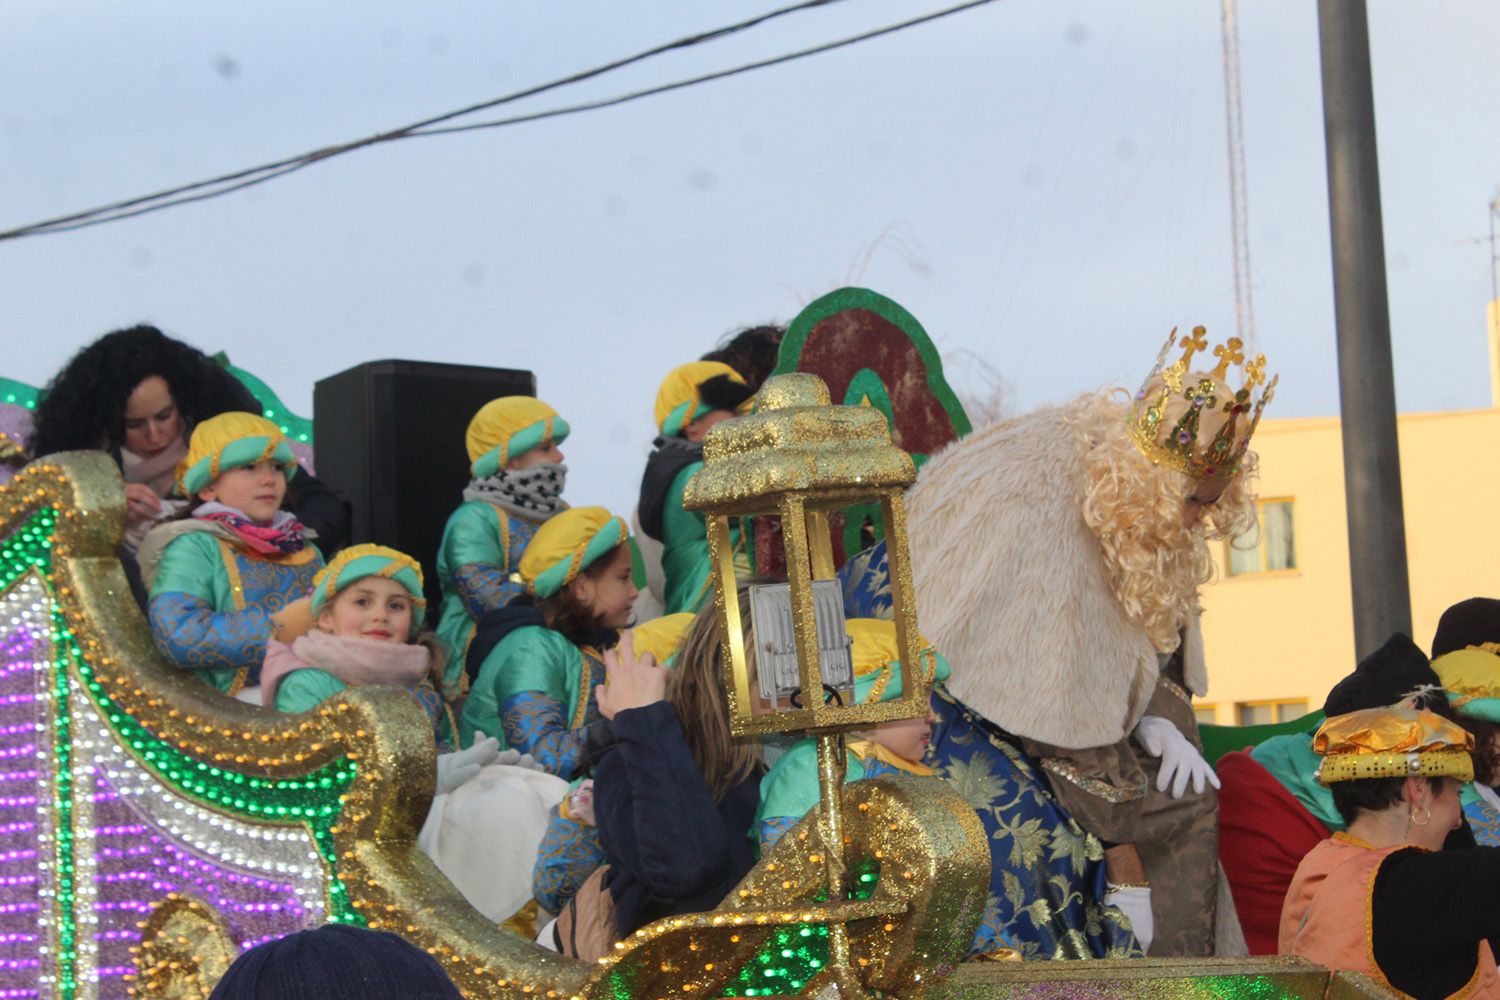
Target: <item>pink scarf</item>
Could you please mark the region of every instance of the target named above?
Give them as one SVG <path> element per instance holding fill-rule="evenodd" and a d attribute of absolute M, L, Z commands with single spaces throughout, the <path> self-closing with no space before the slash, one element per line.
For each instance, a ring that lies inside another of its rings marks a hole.
<path fill-rule="evenodd" d="M 274 558 L 299 552 L 306 544 L 305 527 L 288 511 L 277 511 L 270 524 L 262 524 L 252 520 L 238 509 L 216 502 L 201 504 L 193 513 L 194 518 L 222 523 L 251 551 Z"/>
<path fill-rule="evenodd" d="M 277 686 L 284 677 L 295 670 L 311 667 L 323 670 L 350 686 L 381 685 L 408 687 L 418 684 L 428 675 L 430 651 L 422 645 L 355 638 L 342 638 L 314 628 L 289 645 L 272 640 L 269 644 L 260 677 L 263 706 L 274 709 Z"/>
<path fill-rule="evenodd" d="M 176 471 L 179 461 L 188 455 L 188 445 L 180 437 L 154 456 L 142 457 L 126 449 L 121 448 L 121 462 L 124 479 L 129 483 L 143 483 L 151 487 L 158 497 L 165 498 L 172 494 L 176 485 Z"/>

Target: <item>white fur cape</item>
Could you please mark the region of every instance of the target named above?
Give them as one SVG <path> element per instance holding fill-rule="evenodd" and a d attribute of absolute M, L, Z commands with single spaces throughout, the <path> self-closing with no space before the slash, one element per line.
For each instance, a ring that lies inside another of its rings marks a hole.
<path fill-rule="evenodd" d="M 977 430 L 927 462 L 907 496 L 909 531 L 921 630 L 953 664 L 948 686 L 962 701 L 1008 732 L 1060 747 L 1074 749 L 1116 744 L 1134 728 L 1154 692 L 1159 672 L 1158 653 L 1144 631 L 1128 619 L 1109 583 L 1101 545 L 1080 514 L 1085 485 L 1084 442 L 1056 407 Z M 1201 634 L 1195 619 L 1188 630 L 1184 679 L 1192 693 L 1202 695 L 1207 689 Z"/>

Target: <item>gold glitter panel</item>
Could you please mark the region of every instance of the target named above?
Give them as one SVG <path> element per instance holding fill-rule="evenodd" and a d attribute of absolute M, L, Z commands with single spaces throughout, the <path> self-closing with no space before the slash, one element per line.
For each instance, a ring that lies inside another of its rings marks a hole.
<path fill-rule="evenodd" d="M 1175 960 L 1165 959 L 1102 960 L 1077 962 L 1007 962 L 964 965 L 950 981 L 935 985 L 924 992 L 926 1000 L 1141 1000 L 1204 1000 L 1211 998 L 1254 1000 L 1323 1000 L 1331 977 L 1323 968 L 1294 958 L 1268 957 L 1264 958 Z M 1387 996 L 1377 992 L 1347 992 L 1340 995 L 1349 1000 Z M 1348 989 L 1362 989 L 1351 982 Z"/>
<path fill-rule="evenodd" d="M 146 996 L 168 1000 L 207 1000 L 213 985 L 222 977 L 238 953 L 238 949 L 223 922 L 213 910 L 199 900 L 172 893 L 156 904 L 145 923 L 142 941 L 136 959 L 139 974 L 131 990 L 132 996 Z"/>

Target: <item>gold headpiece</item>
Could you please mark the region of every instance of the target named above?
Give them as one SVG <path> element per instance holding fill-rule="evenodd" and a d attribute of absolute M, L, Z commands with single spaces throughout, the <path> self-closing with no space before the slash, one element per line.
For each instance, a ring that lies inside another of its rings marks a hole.
<path fill-rule="evenodd" d="M 1193 478 L 1209 480 L 1232 478 L 1237 472 L 1263 410 L 1273 396 L 1278 377 L 1266 381 L 1266 360 L 1263 354 L 1246 363 L 1241 339 L 1232 337 L 1212 351 L 1219 364 L 1209 373 L 1192 373 L 1192 356 L 1208 348 L 1204 327 L 1198 326 L 1178 341 L 1175 327 L 1135 399 L 1128 418 L 1129 434 L 1148 461 L 1174 468 Z M 1226 384 L 1229 368 L 1242 365 L 1245 375 L 1243 386 L 1233 393 Z M 1176 362 L 1167 366 L 1167 360 L 1175 345 L 1184 351 Z M 1264 382 L 1266 387 L 1252 406 L 1253 389 Z"/>
<path fill-rule="evenodd" d="M 1460 726 L 1427 710 L 1395 708 L 1373 708 L 1328 718 L 1314 735 L 1313 749 L 1324 758 L 1315 776 L 1324 785 L 1346 780 L 1410 776 L 1453 777 L 1466 783 L 1474 778 L 1471 754 L 1475 738 Z"/>

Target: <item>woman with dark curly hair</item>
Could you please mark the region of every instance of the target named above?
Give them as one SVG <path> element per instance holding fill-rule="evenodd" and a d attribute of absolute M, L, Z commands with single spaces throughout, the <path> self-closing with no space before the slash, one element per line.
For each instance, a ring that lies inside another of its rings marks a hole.
<path fill-rule="evenodd" d="M 125 549 L 133 553 L 151 526 L 179 511 L 186 501 L 173 495 L 176 467 L 195 424 L 229 410 L 263 413 L 263 406 L 237 378 L 198 349 L 167 336 L 154 326 L 139 325 L 111 332 L 78 352 L 46 387 L 36 409 L 28 450 L 38 458 L 61 451 L 95 449 L 107 451 L 120 466 L 126 482 L 127 516 Z M 349 528 L 348 505 L 321 483 L 300 468 L 289 484 L 284 506 L 316 532 L 319 546 L 329 556 L 346 542 Z"/>

